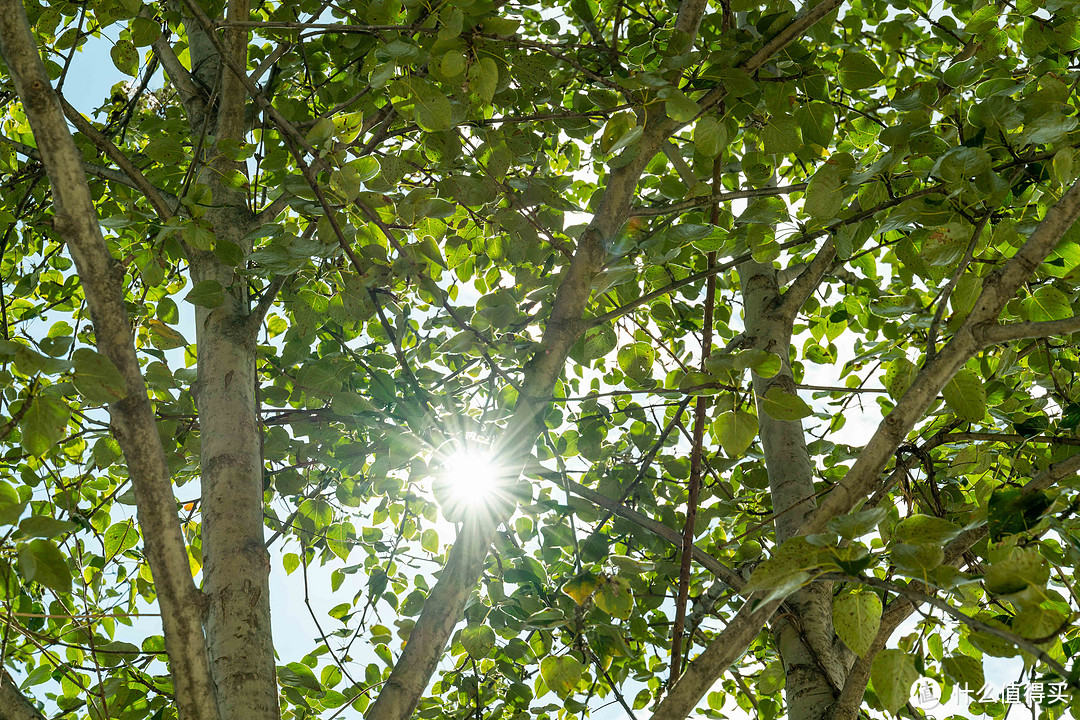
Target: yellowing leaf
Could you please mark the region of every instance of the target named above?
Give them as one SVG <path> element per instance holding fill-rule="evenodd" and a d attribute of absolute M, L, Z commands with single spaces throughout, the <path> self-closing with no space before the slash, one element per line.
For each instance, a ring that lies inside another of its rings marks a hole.
<path fill-rule="evenodd" d="M 576 688 L 582 674 L 582 663 L 572 656 L 547 656 L 541 660 L 540 667 L 541 675 L 544 681 L 551 690 L 561 697 L 565 697 L 571 694 Z"/>
<path fill-rule="evenodd" d="M 868 652 L 880 626 L 882 607 L 881 599 L 872 592 L 842 594 L 833 600 L 833 617 L 835 632 L 848 647 L 860 657 Z"/>
<path fill-rule="evenodd" d="M 596 589 L 600 580 L 595 574 L 586 571 L 581 573 L 566 581 L 561 587 L 561 591 L 573 599 L 578 606 L 583 605 Z"/>
<path fill-rule="evenodd" d="M 147 321 L 150 331 L 151 342 L 157 349 L 164 350 L 186 347 L 188 343 L 183 335 L 156 319 L 150 319 Z"/>
<path fill-rule="evenodd" d="M 624 578 L 616 576 L 609 578 L 601 584 L 595 598 L 596 605 L 603 611 L 616 618 L 625 619 L 629 618 L 632 613 L 634 604 L 630 583 Z"/>

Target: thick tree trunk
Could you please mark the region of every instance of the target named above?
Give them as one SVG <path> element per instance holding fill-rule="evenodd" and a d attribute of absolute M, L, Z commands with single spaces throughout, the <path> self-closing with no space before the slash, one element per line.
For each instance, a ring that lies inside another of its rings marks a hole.
<path fill-rule="evenodd" d="M 770 483 L 777 542 L 781 543 L 794 536 L 816 505 L 812 464 L 807 450 L 801 421 L 782 421 L 769 416 L 760 405 L 760 400 L 772 387 L 796 395 L 796 387 L 789 361 L 793 314 L 798 309 L 782 304 L 775 270 L 771 264 L 749 262 L 739 267 L 745 311 L 745 331 L 748 347 L 769 351 L 781 357 L 781 370 L 769 379 L 753 374 L 753 388 L 759 404 L 758 413 L 759 429 Z M 816 582 L 792 594 L 785 603 L 792 612 L 779 615 L 772 628 L 786 674 L 785 694 L 790 720 L 820 720 L 835 701 L 847 675 L 847 665 L 834 633 L 832 621 L 832 583 Z"/>
<path fill-rule="evenodd" d="M 265 545 L 261 430 L 256 393 L 257 335 L 261 318 L 252 315 L 246 278 L 234 266 L 223 263 L 217 254 L 192 250 L 190 260 L 192 283 L 215 282 L 223 289 L 224 303 L 217 308 L 196 308 L 197 380 L 195 399 L 199 415 L 201 446 L 203 585 L 210 602 L 205 625 L 209 654 L 223 716 L 235 720 L 276 720 L 280 714 L 269 600 L 270 557 Z M 243 112 L 249 96 L 241 80 L 224 67 L 220 53 L 226 53 L 243 69 L 247 64 L 247 32 L 235 27 L 225 33 L 223 43 L 214 42 L 199 29 L 191 33 L 203 39 L 200 63 L 220 70 L 220 98 L 215 119 L 217 143 L 243 143 L 248 135 Z M 221 179 L 246 171 L 243 164 L 229 159 L 229 153 L 216 152 L 204 180 L 211 188 L 214 209 L 207 214 L 217 246 L 237 247 L 245 257 L 253 248 L 244 238 L 253 220 L 244 191 L 222 184 Z M 247 0 L 229 0 L 228 20 L 248 20 Z"/>
<path fill-rule="evenodd" d="M 218 687 L 223 716 L 231 718 L 271 719 L 279 716 L 269 604 L 269 556 L 264 544 L 262 466 L 256 399 L 256 329 L 247 313 L 246 289 L 231 267 L 221 265 L 215 258 L 203 256 L 191 265 L 194 282 L 213 280 L 225 286 L 226 304 L 211 311 L 201 307 L 196 314 L 198 349 L 198 372 L 196 398 L 201 433 L 202 535 L 204 590 L 210 598 L 206 626 L 212 669 Z M 222 227 L 217 228 L 218 239 L 224 234 Z"/>
<path fill-rule="evenodd" d="M 123 270 L 107 250 L 82 165 L 83 158 L 73 140 L 37 46 L 23 6 L 16 0 L 0 0 L 0 51 L 26 113 L 51 184 L 55 211 L 52 228 L 65 240 L 75 262 L 93 321 L 97 347 L 123 375 L 128 396 L 110 406 L 111 425 L 123 452 L 135 492 L 139 524 L 162 612 L 162 622 L 179 717 L 183 720 L 215 720 L 220 717 L 201 624 L 204 598 L 192 582 L 186 546 L 182 535 L 171 479 L 134 345 L 122 287 Z M 0 713 L 25 718 L 26 705 L 13 696 L 18 690 L 5 675 L 0 694 Z"/>

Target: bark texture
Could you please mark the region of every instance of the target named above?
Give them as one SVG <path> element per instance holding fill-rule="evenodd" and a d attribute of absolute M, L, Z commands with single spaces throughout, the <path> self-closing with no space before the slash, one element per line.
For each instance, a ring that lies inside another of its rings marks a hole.
<path fill-rule="evenodd" d="M 45 716 L 23 695 L 7 673 L 0 669 L 0 719 L 5 720 L 45 720 Z"/>
<path fill-rule="evenodd" d="M 55 211 L 53 229 L 65 240 L 76 265 L 94 324 L 97 347 L 124 375 L 127 397 L 109 406 L 114 434 L 123 452 L 136 495 L 138 518 L 161 607 L 165 639 L 180 717 L 186 720 L 217 720 L 216 691 L 210 673 L 201 621 L 206 599 L 195 587 L 181 530 L 169 472 L 136 353 L 123 298 L 123 269 L 107 250 L 85 177 L 82 158 L 71 136 L 62 109 L 42 62 L 22 5 L 18 0 L 0 0 L 0 49 L 29 120 L 52 187 Z"/>
<path fill-rule="evenodd" d="M 788 359 L 794 315 L 803 302 L 795 294 L 781 299 L 776 270 L 771 264 L 748 262 L 739 268 L 744 301 L 746 346 L 776 354 L 781 360 L 780 370 L 769 379 L 753 373 L 753 388 L 758 404 L 759 436 L 763 447 L 770 486 L 777 544 L 793 537 L 815 506 L 814 469 L 807 450 L 802 422 L 779 420 L 770 416 L 763 404 L 763 399 L 770 390 L 797 396 L 797 389 Z M 789 717 L 795 720 L 818 720 L 833 702 L 844 682 L 847 670 L 834 632 L 832 618 L 832 582 L 815 582 L 793 593 L 787 600 L 789 611 L 777 618 L 773 625 L 773 632 L 786 674 L 785 691 Z M 802 288 L 791 288 L 796 294 Z"/>
<path fill-rule="evenodd" d="M 223 289 L 224 304 L 215 308 L 196 307 L 196 326 L 198 354 L 195 396 L 201 435 L 202 535 L 204 590 L 209 598 L 205 633 L 223 715 L 240 720 L 276 720 L 280 715 L 269 596 L 270 559 L 264 540 L 263 461 L 257 398 L 257 334 L 261 317 L 252 314 L 246 278 L 233 266 L 223 263 L 214 252 L 188 251 L 193 283 L 215 283 Z M 205 32 L 199 24 L 189 19 L 189 36 L 201 38 L 191 48 L 194 66 L 212 68 L 221 75 L 212 81 L 220 88 L 214 135 L 218 145 L 243 143 L 247 134 L 244 109 L 248 99 L 246 84 L 225 66 L 247 68 L 248 34 L 242 27 L 230 26 L 222 41 Z M 217 245 L 236 245 L 245 257 L 253 247 L 244 238 L 253 221 L 244 192 L 220 181 L 247 169 L 224 152 L 216 152 L 203 180 L 211 188 L 214 207 L 207 215 Z M 228 21 L 248 20 L 248 0 L 229 0 Z"/>

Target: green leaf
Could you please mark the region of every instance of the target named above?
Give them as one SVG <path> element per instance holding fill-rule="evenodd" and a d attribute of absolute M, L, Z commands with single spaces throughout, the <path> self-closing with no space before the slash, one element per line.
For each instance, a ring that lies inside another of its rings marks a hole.
<path fill-rule="evenodd" d="M 918 372 L 917 366 L 906 358 L 900 358 L 891 362 L 887 365 L 884 377 L 884 385 L 890 396 L 898 401 L 907 391 Z"/>
<path fill-rule="evenodd" d="M 642 380 L 652 375 L 655 358 L 655 350 L 650 344 L 640 342 L 622 346 L 618 351 L 617 358 L 619 366 L 626 375 L 637 380 Z"/>
<path fill-rule="evenodd" d="M 827 529 L 847 539 L 852 539 L 870 532 L 887 517 L 887 511 L 881 507 L 875 507 L 869 509 L 844 515 L 831 519 L 827 525 Z"/>
<path fill-rule="evenodd" d="M 1032 606 L 1024 608 L 1014 616 L 1011 625 L 1011 630 L 1024 638 L 1044 643 L 1054 638 L 1067 624 L 1068 618 L 1057 609 L 1037 606 Z"/>
<path fill-rule="evenodd" d="M 984 576 L 984 583 L 987 590 L 993 594 L 1008 595 L 1022 591 L 1030 585 L 1043 586 L 1049 578 L 1049 569 L 1046 561 L 1037 550 L 1016 548 L 1006 557 L 992 563 L 987 569 Z"/>
<path fill-rule="evenodd" d="M 327 547 L 341 560 L 347 560 L 355 543 L 355 535 L 351 524 L 341 523 L 334 523 L 326 531 L 325 535 L 327 543 Z"/>
<path fill-rule="evenodd" d="M 594 360 L 603 357 L 616 347 L 617 343 L 617 338 L 613 329 L 610 326 L 605 325 L 592 329 L 586 334 L 584 344 L 584 360 Z"/>
<path fill-rule="evenodd" d="M 452 49 L 444 54 L 440 63 L 440 70 L 447 78 L 451 78 L 461 74 L 465 71 L 467 63 L 465 55 L 460 49 Z"/>
<path fill-rule="evenodd" d="M 72 577 L 64 555 L 51 540 L 38 539 L 19 545 L 19 574 L 28 581 L 37 582 L 59 592 L 71 592 Z"/>
<path fill-rule="evenodd" d="M 823 102 L 811 102 L 797 107 L 794 114 L 801 130 L 804 141 L 818 146 L 824 149 L 828 149 L 834 136 L 836 121 L 835 114 L 830 106 Z"/>
<path fill-rule="evenodd" d="M 110 51 L 110 55 L 116 68 L 128 75 L 133 76 L 138 73 L 140 55 L 134 44 L 129 40 L 122 38 L 115 43 Z"/>
<path fill-rule="evenodd" d="M 224 304 L 224 292 L 220 283 L 215 280 L 205 280 L 196 284 L 191 291 L 189 291 L 185 297 L 186 302 L 209 309 L 220 307 Z"/>
<path fill-rule="evenodd" d="M 839 65 L 839 75 L 840 83 L 848 90 L 859 90 L 871 87 L 883 80 L 884 76 L 876 64 L 865 54 L 850 50 L 845 53 Z"/>
<path fill-rule="evenodd" d="M 431 528 L 424 530 L 421 536 L 421 547 L 428 552 L 435 553 L 439 551 L 439 539 L 437 531 L 434 529 Z"/>
<path fill-rule="evenodd" d="M 508 37 L 515 34 L 520 24 L 519 20 L 513 18 L 499 17 L 488 17 L 483 20 L 483 28 L 484 32 L 500 36 Z"/>
<path fill-rule="evenodd" d="M 732 458 L 741 457 L 751 445 L 758 432 L 758 420 L 756 416 L 741 410 L 722 413 L 715 422 L 714 431 L 721 446 L 727 455 Z"/>
<path fill-rule="evenodd" d="M 179 139 L 168 135 L 153 136 L 143 150 L 147 156 L 164 165 L 176 165 L 183 161 L 187 155 L 182 143 Z"/>
<path fill-rule="evenodd" d="M 999 542 L 1004 536 L 1021 533 L 1033 529 L 1053 503 L 1052 497 L 1044 491 L 1039 490 L 1029 491 L 1019 488 L 1004 488 L 994 489 L 988 501 L 988 530 L 992 542 Z"/>
<path fill-rule="evenodd" d="M 876 694 L 883 707 L 889 712 L 895 714 L 909 701 L 911 694 L 911 687 L 919 675 L 914 666 L 914 659 L 910 654 L 898 649 L 887 649 L 880 652 L 872 663 L 870 676 Z"/>
<path fill-rule="evenodd" d="M 43 456 L 51 448 L 59 443 L 65 436 L 67 423 L 70 416 L 70 410 L 66 404 L 55 398 L 40 395 L 26 401 L 32 403 L 21 419 L 19 425 L 23 448 L 32 455 Z"/>
<path fill-rule="evenodd" d="M 700 106 L 678 89 L 669 87 L 660 91 L 659 96 L 665 99 L 665 110 L 668 117 L 676 123 L 686 123 L 694 119 L 701 111 Z"/>
<path fill-rule="evenodd" d="M 27 537 L 35 537 L 50 538 L 70 532 L 78 528 L 76 523 L 45 516 L 37 516 L 33 515 L 19 522 L 19 530 Z"/>
<path fill-rule="evenodd" d="M 411 87 L 415 103 L 415 117 L 418 124 L 425 130 L 433 132 L 448 130 L 453 126 L 452 107 L 448 98 L 431 83 L 421 80 L 415 80 Z"/>
<path fill-rule="evenodd" d="M 970 691 L 980 691 L 985 685 L 985 677 L 981 661 L 967 655 L 957 654 L 952 654 L 942 660 L 942 667 L 946 675 Z"/>
<path fill-rule="evenodd" d="M 577 686 L 582 674 L 582 664 L 577 658 L 567 655 L 565 656 L 547 656 L 542 659 L 540 665 L 541 676 L 548 687 L 559 696 L 564 698 L 572 694 Z"/>
<path fill-rule="evenodd" d="M 1009 641 L 998 636 L 985 631 L 971 632 L 968 638 L 971 645 L 986 654 L 995 657 L 1014 657 L 1020 653 L 1019 649 Z M 1011 632 L 1011 628 L 995 618 L 984 613 L 977 616 L 980 621 L 997 629 Z"/>
<path fill-rule="evenodd" d="M 321 692 L 323 688 L 311 669 L 308 666 L 298 662 L 288 663 L 284 668 L 278 668 L 278 672 L 279 678 L 283 684 L 295 687 L 302 687 L 317 692 Z"/>
<path fill-rule="evenodd" d="M 734 359 L 734 365 L 736 369 L 741 371 L 750 368 L 757 375 L 762 378 L 767 379 L 775 376 L 782 367 L 782 359 L 774 353 L 760 349 L 750 349 L 740 352 Z"/>
<path fill-rule="evenodd" d="M 16 523 L 25 509 L 27 502 L 21 499 L 17 491 L 8 483 L 0 481 L 0 525 L 10 525 Z"/>
<path fill-rule="evenodd" d="M 863 656 L 868 652 L 879 629 L 882 612 L 882 604 L 880 598 L 874 593 L 865 591 L 857 593 L 848 593 L 835 597 L 833 603 L 833 618 L 835 631 L 842 641 L 858 656 Z"/>
<path fill-rule="evenodd" d="M 549 629 L 559 627 L 568 623 L 568 619 L 562 611 L 555 608 L 549 608 L 534 613 L 527 618 L 524 623 L 526 628 Z"/>
<path fill-rule="evenodd" d="M 80 348 L 73 353 L 74 369 L 74 385 L 82 395 L 92 402 L 108 404 L 124 398 L 127 394 L 125 381 L 121 373 L 107 357 L 87 348 Z"/>
<path fill-rule="evenodd" d="M 468 71 L 469 87 L 472 94 L 485 104 L 491 103 L 494 97 L 498 83 L 499 75 L 498 67 L 492 58 L 485 56 L 470 66 Z"/>
<path fill-rule="evenodd" d="M 962 369 L 953 376 L 942 390 L 947 406 L 961 419 L 970 422 L 980 422 L 986 414 L 986 395 L 983 381 L 975 371 L 968 369 Z"/>
<path fill-rule="evenodd" d="M 495 645 L 496 639 L 494 631 L 486 625 L 470 624 L 461 630 L 460 642 L 472 659 L 481 659 L 489 656 Z"/>
<path fill-rule="evenodd" d="M 712 115 L 705 115 L 697 120 L 694 129 L 693 137 L 695 146 L 699 152 L 708 157 L 715 157 L 728 145 L 728 132 L 725 124 Z"/>
<path fill-rule="evenodd" d="M 827 552 L 822 548 L 811 545 L 804 536 L 796 536 L 786 541 L 774 551 L 773 555 L 756 567 L 747 584 L 741 592 L 744 596 L 763 591 L 770 593 L 764 602 L 785 595 L 792 590 L 796 589 L 810 580 L 809 570 L 815 569 L 829 562 Z"/>
<path fill-rule="evenodd" d="M 1066 319 L 1073 316 L 1072 307 L 1065 293 L 1050 285 L 1043 285 L 1036 289 L 1022 304 L 1031 321 L 1045 321 Z"/>
<path fill-rule="evenodd" d="M 810 216 L 816 219 L 828 219 L 835 218 L 843 207 L 843 196 L 839 191 L 841 186 L 840 175 L 840 167 L 831 161 L 822 165 L 815 173 L 810 180 L 805 194 L 804 209 Z"/>
<path fill-rule="evenodd" d="M 943 544 L 959 535 L 962 530 L 960 526 L 947 520 L 932 516 L 917 514 L 904 519 L 893 528 L 893 538 L 900 542 L 910 544 Z"/>
<path fill-rule="evenodd" d="M 133 522 L 129 520 L 115 523 L 108 528 L 104 536 L 104 548 L 106 560 L 110 560 L 136 546 L 139 540 L 139 533 Z"/>
<path fill-rule="evenodd" d="M 130 25 L 132 44 L 136 47 L 145 47 L 153 44 L 161 36 L 161 27 L 158 22 L 150 18 L 141 17 L 137 17 L 132 20 Z"/>
<path fill-rule="evenodd" d="M 776 386 L 772 386 L 766 393 L 764 397 L 758 396 L 758 403 L 760 410 L 775 419 L 788 422 L 800 420 L 813 414 L 812 409 L 800 398 L 796 395 L 788 393 Z"/>
<path fill-rule="evenodd" d="M 901 572 L 909 576 L 925 580 L 933 569 L 939 567 L 944 560 L 944 550 L 940 545 L 928 544 L 909 545 L 905 544 L 894 544 L 890 549 L 890 556 L 893 562 Z"/>

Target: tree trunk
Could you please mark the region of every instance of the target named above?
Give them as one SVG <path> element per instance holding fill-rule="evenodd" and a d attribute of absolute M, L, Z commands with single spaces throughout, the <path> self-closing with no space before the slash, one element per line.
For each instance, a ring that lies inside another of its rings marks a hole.
<path fill-rule="evenodd" d="M 198 351 L 198 381 L 196 399 L 201 433 L 202 531 L 204 590 L 210 598 L 206 628 L 213 672 L 224 717 L 262 719 L 279 717 L 269 602 L 269 555 L 264 545 L 262 467 L 256 399 L 256 328 L 247 313 L 246 288 L 233 269 L 203 255 L 191 267 L 194 282 L 213 280 L 225 286 L 226 304 L 213 310 L 199 308 L 196 314 Z M 219 226 L 217 238 L 224 234 Z"/>
<path fill-rule="evenodd" d="M 748 347 L 768 351 L 781 357 L 781 369 L 769 379 L 753 373 L 753 389 L 758 401 L 759 430 L 768 473 L 778 544 L 794 536 L 816 506 L 812 463 L 807 450 L 801 421 L 784 421 L 773 418 L 761 406 L 761 400 L 772 387 L 794 395 L 797 391 L 789 361 L 794 304 L 782 304 L 775 270 L 771 264 L 749 262 L 739 267 L 745 313 L 745 329 Z M 786 677 L 785 693 L 790 720 L 820 720 L 835 701 L 844 684 L 848 665 L 833 629 L 832 618 L 832 583 L 816 582 L 793 593 L 773 623 L 772 632 L 783 663 Z"/>
<path fill-rule="evenodd" d="M 261 430 L 257 400 L 257 339 L 261 318 L 252 314 L 247 279 L 216 252 L 190 250 L 189 254 L 192 283 L 217 283 L 223 290 L 223 303 L 215 308 L 196 308 L 197 362 L 196 404 L 201 428 L 203 588 L 209 599 L 206 627 L 207 644 L 223 717 L 233 720 L 276 720 L 280 715 L 269 598 L 270 557 L 265 545 Z M 222 42 L 206 34 L 192 21 L 190 32 L 207 40 L 201 64 L 220 69 L 220 99 L 214 119 L 216 144 L 204 181 L 211 189 L 213 209 L 205 217 L 212 227 L 216 249 L 237 247 L 244 258 L 252 251 L 251 242 L 244 238 L 253 220 L 244 191 L 221 182 L 227 177 L 246 174 L 245 164 L 230 159 L 230 153 L 217 150 L 224 143 L 242 144 L 248 135 L 243 111 L 249 99 L 244 85 L 221 59 L 227 53 L 241 69 L 247 66 L 248 33 L 236 27 L 228 29 Z M 247 0 L 229 0 L 228 20 L 248 20 Z"/>

